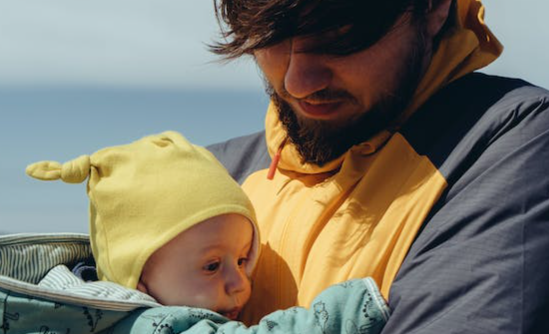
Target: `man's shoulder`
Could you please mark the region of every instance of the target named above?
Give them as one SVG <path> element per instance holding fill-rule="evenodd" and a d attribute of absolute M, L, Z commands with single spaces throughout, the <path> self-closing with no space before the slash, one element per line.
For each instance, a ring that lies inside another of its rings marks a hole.
<path fill-rule="evenodd" d="M 457 123 L 464 125 L 480 119 L 485 115 L 495 116 L 499 114 L 526 111 L 525 106 L 537 106 L 541 104 L 546 104 L 549 99 L 549 91 L 545 89 L 531 84 L 523 80 L 519 79 L 488 75 L 480 73 L 472 73 L 447 85 L 429 99 L 412 117 L 402 129 L 411 138 L 418 132 L 424 132 L 416 127 L 424 127 L 443 128 Z"/>
<path fill-rule="evenodd" d="M 265 138 L 265 130 L 251 134 L 231 139 L 227 141 L 211 145 L 207 147 L 227 169 L 231 175 L 238 183 L 242 184 L 249 175 L 259 170 L 267 168 L 269 166 L 271 159 L 268 153 Z"/>
<path fill-rule="evenodd" d="M 495 139 L 503 136 L 512 137 L 517 141 L 525 139 L 521 134 L 525 132 L 532 134 L 544 130 L 540 125 L 549 121 L 549 91 L 531 84 L 523 80 L 476 73 L 472 73 L 448 85 L 435 95 L 417 111 L 401 130 L 403 135 L 419 154 L 427 156 L 444 174 L 448 174 L 452 168 L 448 163 L 448 158 L 454 157 L 453 161 L 463 161 L 467 155 L 474 154 L 491 144 Z M 456 153 L 462 156 L 457 158 Z"/>
<path fill-rule="evenodd" d="M 402 129 L 405 136 L 416 151 L 430 160 L 447 180 L 448 186 L 435 206 L 430 212 L 406 257 L 392 286 L 389 299 L 393 315 L 385 329 L 387 333 L 458 333 L 549 333 L 549 319 L 545 316 L 549 310 L 549 272 L 546 265 L 549 252 L 549 208 L 547 167 L 549 163 L 549 92 L 524 81 L 478 74 L 472 74 L 452 84 L 431 99 Z"/>

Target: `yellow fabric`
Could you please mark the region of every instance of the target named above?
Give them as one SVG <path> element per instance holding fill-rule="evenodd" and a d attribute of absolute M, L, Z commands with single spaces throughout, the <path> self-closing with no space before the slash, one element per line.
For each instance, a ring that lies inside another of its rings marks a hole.
<path fill-rule="evenodd" d="M 405 139 L 398 133 L 383 131 L 367 141 L 353 147 L 345 154 L 322 167 L 301 162 L 299 155 L 293 144 L 286 140 L 287 135 L 277 116 L 277 110 L 271 105 L 267 111 L 266 124 L 266 140 L 271 157 L 282 146 L 281 157 L 277 172 L 271 182 L 266 177 L 267 171 L 261 171 L 250 176 L 242 186 L 252 200 L 258 216 L 262 238 L 262 256 L 254 275 L 254 288 L 251 299 L 244 311 L 244 321 L 250 324 L 255 323 L 264 315 L 275 310 L 295 305 L 307 306 L 317 294 L 331 284 L 354 278 L 372 276 L 380 287 L 382 293 L 387 299 L 391 285 L 406 254 L 425 218 L 448 184 L 444 178 L 426 157 L 419 156 Z M 458 0 L 456 26 L 450 28 L 443 37 L 428 69 L 419 85 L 412 102 L 399 121 L 403 122 L 434 93 L 446 84 L 493 61 L 500 54 L 502 47 L 483 22 L 484 9 L 478 0 Z"/>
<path fill-rule="evenodd" d="M 503 47 L 484 22 L 485 8 L 479 0 L 457 0 L 457 10 L 455 19 L 457 26 L 450 28 L 443 37 L 433 57 L 430 65 L 416 91 L 412 102 L 403 115 L 401 122 L 405 120 L 431 96 L 439 89 L 445 85 L 467 74 L 484 67 L 496 60 L 502 53 Z"/>
<path fill-rule="evenodd" d="M 238 184 L 233 180 L 222 165 L 206 149 L 193 145 L 177 132 L 166 132 L 161 134 L 146 137 L 127 145 L 105 148 L 89 156 L 82 156 L 64 164 L 48 161 L 39 162 L 27 167 L 27 175 L 44 180 L 61 180 L 71 183 L 82 182 L 89 178 L 87 189 L 90 200 L 90 236 L 92 249 L 97 265 L 99 278 L 132 288 L 136 287 L 146 260 L 158 249 L 180 233 L 194 225 L 209 218 L 228 213 L 236 213 L 247 217 L 254 226 L 254 241 L 247 270 L 250 274 L 257 261 L 259 246 L 259 237 L 254 210 L 249 200 Z"/>
<path fill-rule="evenodd" d="M 378 153 L 372 153 L 367 145 L 358 146 L 350 150 L 344 157 L 340 171 L 336 173 L 300 174 L 280 170 L 272 181 L 266 181 L 266 170 L 254 174 L 242 185 L 256 207 L 262 240 L 261 258 L 254 274 L 254 286 L 251 299 L 244 312 L 244 320 L 248 323 L 255 323 L 265 314 L 295 305 L 308 307 L 313 298 L 329 285 L 349 279 L 370 276 L 374 278 L 385 297 L 396 273 L 417 230 L 446 186 L 446 181 L 427 158 L 417 155 L 400 134 L 394 134 Z"/>

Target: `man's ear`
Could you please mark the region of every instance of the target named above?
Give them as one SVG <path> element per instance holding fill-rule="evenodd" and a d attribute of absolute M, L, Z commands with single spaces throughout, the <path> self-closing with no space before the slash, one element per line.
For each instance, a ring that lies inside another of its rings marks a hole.
<path fill-rule="evenodd" d="M 448 18 L 451 5 L 454 0 L 429 0 L 429 7 L 426 14 L 426 31 L 429 36 L 434 37 L 439 33 Z"/>

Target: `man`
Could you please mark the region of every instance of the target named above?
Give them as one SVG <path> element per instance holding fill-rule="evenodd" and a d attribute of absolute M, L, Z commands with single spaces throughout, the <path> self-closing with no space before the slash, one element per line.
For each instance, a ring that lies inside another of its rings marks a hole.
<path fill-rule="evenodd" d="M 503 49 L 483 22 L 484 9 L 479 0 L 395 0 L 391 1 L 345 0 L 216 0 L 219 18 L 226 23 L 225 40 L 212 48 L 229 59 L 252 54 L 263 73 L 272 102 L 266 115 L 266 131 L 210 147 L 252 198 L 258 217 L 263 242 L 261 259 L 254 276 L 254 291 L 244 317 L 250 323 L 275 310 L 295 305 L 308 306 L 311 300 L 329 285 L 357 277 L 373 276 L 393 312 L 383 333 L 549 333 L 549 130 L 549 93 L 523 81 L 472 73 L 495 60 Z"/>

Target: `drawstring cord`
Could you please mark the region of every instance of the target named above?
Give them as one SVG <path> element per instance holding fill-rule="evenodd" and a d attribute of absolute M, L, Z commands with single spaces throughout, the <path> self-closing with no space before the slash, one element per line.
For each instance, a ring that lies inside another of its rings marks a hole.
<path fill-rule="evenodd" d="M 267 176 L 268 181 L 269 180 L 273 180 L 275 174 L 277 169 L 277 167 L 281 157 L 281 153 L 287 139 L 285 139 L 281 144 L 278 149 L 271 162 Z"/>

